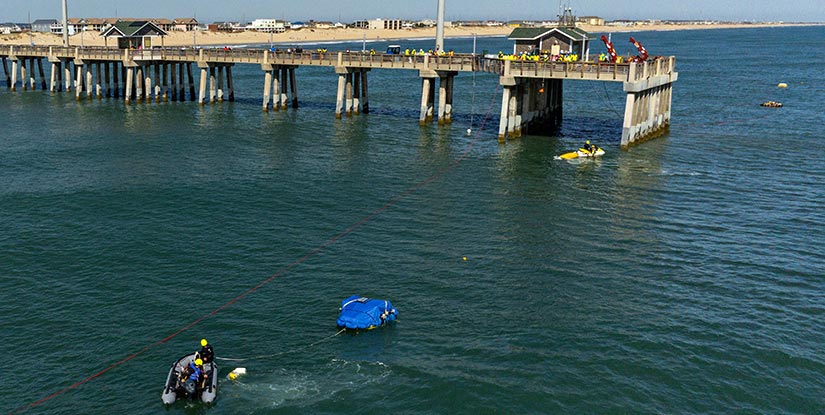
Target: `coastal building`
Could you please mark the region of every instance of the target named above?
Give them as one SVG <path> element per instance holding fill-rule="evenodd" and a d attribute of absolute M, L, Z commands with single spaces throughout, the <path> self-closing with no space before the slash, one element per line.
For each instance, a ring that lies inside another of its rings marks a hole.
<path fill-rule="evenodd" d="M 167 32 L 162 29 L 155 24 L 149 21 L 118 21 L 102 33 L 102 36 L 106 38 L 113 38 L 117 39 L 118 48 L 123 49 L 139 49 L 150 48 L 153 46 L 159 46 L 156 41 L 158 37 L 166 36 Z"/>
<path fill-rule="evenodd" d="M 425 19 L 413 23 L 411 27 L 434 27 L 437 25 L 437 21 L 432 19 Z M 445 21 L 444 23 L 444 27 L 451 27 L 453 26 L 453 22 L 451 21 Z"/>
<path fill-rule="evenodd" d="M 604 18 L 596 16 L 583 16 L 578 18 L 578 22 L 584 24 L 585 24 L 593 26 L 604 26 L 605 22 Z"/>
<path fill-rule="evenodd" d="M 230 32 L 239 32 L 243 31 L 246 25 L 236 21 L 235 22 L 227 21 L 219 21 L 214 23 L 209 27 L 213 26 L 216 27 L 217 31 Z"/>
<path fill-rule="evenodd" d="M 180 31 L 187 32 L 197 30 L 200 24 L 195 18 L 180 18 L 172 20 L 170 31 Z"/>
<path fill-rule="evenodd" d="M 0 23 L 0 34 L 5 34 L 18 33 L 22 31 L 22 29 L 17 24 L 9 22 L 5 22 L 7 23 Z"/>
<path fill-rule="evenodd" d="M 399 30 L 403 29 L 403 20 L 399 19 L 388 19 L 376 18 L 378 19 L 360 20 L 353 22 L 353 27 L 358 28 L 371 30 L 384 29 L 395 30 Z"/>
<path fill-rule="evenodd" d="M 333 22 L 325 21 L 315 21 L 317 22 L 312 22 L 314 26 L 313 27 L 313 28 L 318 29 L 331 29 L 335 27 L 335 25 Z"/>
<path fill-rule="evenodd" d="M 51 26 L 55 23 L 59 22 L 55 19 L 38 19 L 32 22 L 31 27 L 32 32 L 45 33 L 51 33 Z"/>
<path fill-rule="evenodd" d="M 117 22 L 118 18 L 69 18 L 67 22 L 68 30 L 70 35 L 84 31 L 88 31 L 101 32 Z M 52 28 L 52 32 L 62 34 L 63 27 L 61 22 L 57 22 L 57 24 Z"/>
<path fill-rule="evenodd" d="M 284 33 L 286 30 L 286 22 L 275 19 L 256 19 L 251 22 L 245 29 L 250 30 L 268 33 Z"/>

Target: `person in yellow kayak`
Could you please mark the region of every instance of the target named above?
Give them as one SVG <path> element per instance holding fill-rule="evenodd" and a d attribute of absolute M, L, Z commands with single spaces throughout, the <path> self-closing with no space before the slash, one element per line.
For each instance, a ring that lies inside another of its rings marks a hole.
<path fill-rule="evenodd" d="M 597 150 L 598 147 L 590 143 L 590 140 L 586 140 L 585 143 L 582 148 L 586 151 L 591 154 L 594 154 Z"/>

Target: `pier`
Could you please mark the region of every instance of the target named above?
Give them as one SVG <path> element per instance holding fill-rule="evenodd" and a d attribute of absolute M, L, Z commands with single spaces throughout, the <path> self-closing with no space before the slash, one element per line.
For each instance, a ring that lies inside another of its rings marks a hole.
<path fill-rule="evenodd" d="M 174 101 L 195 101 L 200 104 L 234 100 L 233 66 L 237 64 L 259 65 L 262 72 L 262 111 L 276 111 L 299 107 L 297 69 L 308 66 L 330 67 L 337 76 L 336 118 L 369 112 L 368 75 L 372 70 L 415 70 L 421 80 L 421 104 L 418 123 L 425 125 L 429 123 L 448 124 L 452 122 L 454 77 L 462 73 L 476 72 L 497 75 L 503 89 L 498 134 L 499 142 L 531 132 L 541 132 L 558 125 L 563 117 L 563 81 L 584 80 L 622 83 L 626 98 L 621 143 L 623 148 L 661 134 L 669 127 L 673 83 L 679 78 L 675 68 L 675 57 L 661 57 L 641 62 L 613 63 L 592 61 L 554 62 L 490 58 L 472 54 L 434 55 L 414 55 L 334 51 L 330 52 L 308 51 L 292 52 L 263 49 L 201 49 L 155 48 L 138 50 L 109 48 L 42 46 L 0 46 L 0 54 L 7 87 L 12 90 L 47 89 L 53 93 L 73 91 L 77 100 L 108 97 L 121 98 L 127 103 Z M 49 79 L 47 83 L 43 60 L 50 64 Z"/>

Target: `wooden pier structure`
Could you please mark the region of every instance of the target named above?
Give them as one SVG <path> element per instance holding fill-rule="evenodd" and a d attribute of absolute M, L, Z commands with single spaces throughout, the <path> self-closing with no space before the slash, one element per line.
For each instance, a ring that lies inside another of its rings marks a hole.
<path fill-rule="evenodd" d="M 0 54 L 7 87 L 14 91 L 20 86 L 23 90 L 41 88 L 56 92 L 74 92 L 77 100 L 107 97 L 122 98 L 125 102 L 184 101 L 196 101 L 200 104 L 234 100 L 233 66 L 237 64 L 260 65 L 263 75 L 262 111 L 297 108 L 299 102 L 295 69 L 307 66 L 331 67 L 338 76 L 335 114 L 336 118 L 369 112 L 368 73 L 373 70 L 386 69 L 417 70 L 422 83 L 419 121 L 423 126 L 436 120 L 440 125 L 452 122 L 454 77 L 463 72 L 478 72 L 498 75 L 503 90 L 498 135 L 500 141 L 557 126 L 561 122 L 563 105 L 563 81 L 570 80 L 621 82 L 627 95 L 621 141 L 623 148 L 662 133 L 669 127 L 673 83 L 679 78 L 675 68 L 675 57 L 660 57 L 643 62 L 613 63 L 586 61 L 565 62 L 535 61 L 489 58 L 472 54 L 434 55 L 413 55 L 334 51 L 330 52 L 309 51 L 293 52 L 259 49 L 199 49 L 157 48 L 138 50 L 91 47 L 28 46 L 0 46 Z M 48 84 L 43 66 L 44 59 L 52 65 Z M 196 91 L 193 67 L 200 70 Z M 438 83 L 438 103 L 436 107 L 436 83 Z"/>

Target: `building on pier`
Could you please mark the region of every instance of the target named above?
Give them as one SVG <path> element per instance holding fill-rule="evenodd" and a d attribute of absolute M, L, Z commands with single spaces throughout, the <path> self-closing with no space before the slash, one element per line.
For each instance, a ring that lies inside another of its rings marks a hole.
<path fill-rule="evenodd" d="M 155 24 L 149 21 L 118 21 L 102 33 L 103 38 L 115 38 L 119 49 L 143 49 L 161 45 L 155 45 L 154 41 L 157 37 L 161 37 L 162 44 L 162 37 L 167 35 L 167 32 L 162 29 Z"/>
<path fill-rule="evenodd" d="M 576 54 L 581 57 L 584 57 L 589 47 L 591 39 L 589 34 L 582 29 L 573 27 L 557 27 L 553 28 L 515 28 L 507 38 L 514 41 L 513 54 L 518 55 L 535 51 L 548 53 L 551 55 L 557 55 L 567 53 Z"/>
<path fill-rule="evenodd" d="M 577 55 L 583 59 L 588 53 L 591 39 L 589 33 L 582 29 L 577 27 L 576 23 L 577 19 L 572 14 L 571 9 L 567 8 L 559 17 L 557 27 L 516 27 L 507 38 L 514 41 L 513 55 L 519 55 L 523 53 L 540 52 L 556 55 L 568 53 Z"/>

